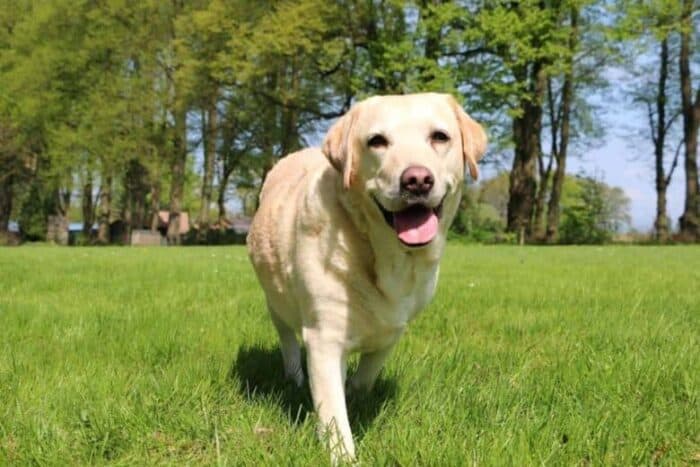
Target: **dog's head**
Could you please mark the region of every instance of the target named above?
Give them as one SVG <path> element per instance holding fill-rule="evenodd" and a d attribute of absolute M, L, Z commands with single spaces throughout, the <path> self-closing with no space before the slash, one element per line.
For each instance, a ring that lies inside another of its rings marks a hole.
<path fill-rule="evenodd" d="M 483 128 L 467 115 L 458 103 L 449 95 L 428 93 L 398 96 L 377 96 L 358 103 L 329 130 L 323 145 L 323 151 L 335 168 L 342 174 L 344 187 L 357 193 L 372 205 L 377 217 L 383 218 L 387 226 L 404 246 L 414 248 L 430 244 L 440 231 L 445 232 L 456 212 L 466 167 L 475 180 L 478 176 L 477 163 L 485 151 L 487 139 Z"/>

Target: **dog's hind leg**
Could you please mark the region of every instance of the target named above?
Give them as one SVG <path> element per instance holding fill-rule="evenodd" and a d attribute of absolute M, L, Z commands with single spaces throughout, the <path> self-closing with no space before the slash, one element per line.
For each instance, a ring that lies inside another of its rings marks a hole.
<path fill-rule="evenodd" d="M 270 314 L 275 327 L 279 335 L 280 341 L 280 347 L 282 355 L 286 377 L 294 381 L 297 386 L 301 387 L 304 383 L 304 375 L 301 360 L 301 350 L 295 334 L 294 330 L 285 323 L 270 309 Z"/>
<path fill-rule="evenodd" d="M 359 365 L 355 374 L 349 379 L 348 386 L 348 390 L 361 392 L 371 390 L 384 365 L 386 359 L 394 346 L 393 344 L 385 348 L 371 353 L 362 353 Z"/>

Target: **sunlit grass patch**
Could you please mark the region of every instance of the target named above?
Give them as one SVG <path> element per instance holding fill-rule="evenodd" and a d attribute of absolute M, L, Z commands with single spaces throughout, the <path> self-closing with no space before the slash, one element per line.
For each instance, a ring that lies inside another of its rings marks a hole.
<path fill-rule="evenodd" d="M 700 454 L 699 379 L 700 367 L 700 249 L 691 247 L 522 248 L 451 246 L 443 264 L 437 298 L 409 328 L 372 394 L 349 400 L 350 414 L 361 460 L 367 464 L 425 465 L 632 464 L 696 462 Z M 34 463 L 60 465 L 107 463 L 130 464 L 174 463 L 250 465 L 324 464 L 329 457 L 316 437 L 310 396 L 283 381 L 275 333 L 266 315 L 263 297 L 242 247 L 219 248 L 21 248 L 0 250 L 0 464 Z"/>

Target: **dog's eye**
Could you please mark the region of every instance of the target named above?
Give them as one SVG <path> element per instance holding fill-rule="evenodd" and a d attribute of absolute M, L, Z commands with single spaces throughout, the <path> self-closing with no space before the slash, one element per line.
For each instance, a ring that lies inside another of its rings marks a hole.
<path fill-rule="evenodd" d="M 438 130 L 437 130 L 432 133 L 430 137 L 432 142 L 443 143 L 447 142 L 451 139 L 450 138 L 448 134 L 442 131 Z"/>
<path fill-rule="evenodd" d="M 369 147 L 377 149 L 380 148 L 387 147 L 389 143 L 388 142 L 387 138 L 380 134 L 376 134 L 369 139 L 367 143 Z"/>

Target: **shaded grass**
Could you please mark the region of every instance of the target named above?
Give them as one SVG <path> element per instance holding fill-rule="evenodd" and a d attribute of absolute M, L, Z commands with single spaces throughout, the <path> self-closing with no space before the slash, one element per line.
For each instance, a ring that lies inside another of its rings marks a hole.
<path fill-rule="evenodd" d="M 700 371 L 700 247 L 605 247 L 536 248 L 451 246 L 447 251 L 436 301 L 408 328 L 373 394 L 349 400 L 351 419 L 362 463 L 414 465 L 639 464 L 688 464 L 700 461 L 700 405 L 698 386 Z M 309 390 L 300 391 L 282 380 L 281 358 L 259 289 L 242 247 L 160 249 L 38 247 L 0 250 L 0 464 L 220 464 L 231 465 L 326 464 L 328 455 L 316 439 Z"/>

